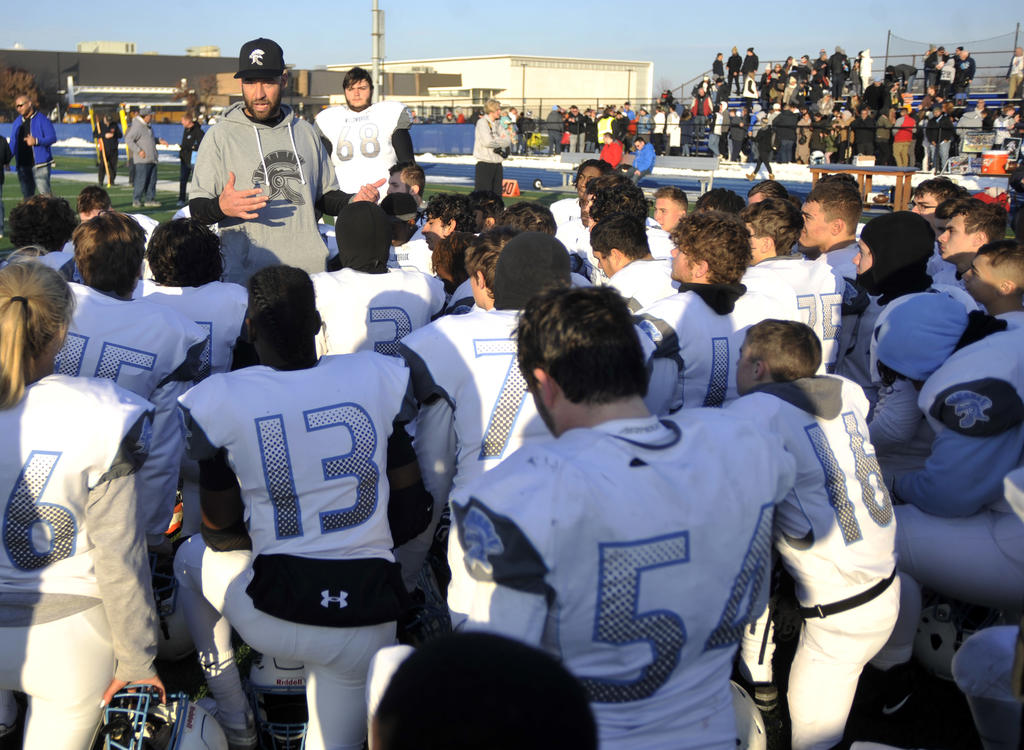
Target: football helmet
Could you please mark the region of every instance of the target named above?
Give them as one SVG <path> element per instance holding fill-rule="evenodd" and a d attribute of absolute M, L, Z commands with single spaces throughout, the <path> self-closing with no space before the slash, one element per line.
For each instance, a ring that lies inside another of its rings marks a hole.
<path fill-rule="evenodd" d="M 182 693 L 169 695 L 166 704 L 159 704 L 159 694 L 153 689 L 142 689 L 137 692 L 121 691 L 113 697 L 104 712 L 102 723 L 93 746 L 94 750 L 228 750 L 228 744 L 222 729 L 212 715 Z"/>
<path fill-rule="evenodd" d="M 736 717 L 737 735 L 736 747 L 740 750 L 767 750 L 767 737 L 763 718 L 760 711 L 751 697 L 741 686 L 734 681 L 729 681 L 732 695 L 733 709 Z"/>
<path fill-rule="evenodd" d="M 177 605 L 178 584 L 173 572 L 173 559 L 150 554 L 150 563 L 154 598 L 159 619 L 158 636 L 158 659 L 170 661 L 179 661 L 195 652 L 195 647 L 187 626 L 183 611 Z"/>
<path fill-rule="evenodd" d="M 257 653 L 253 660 L 247 683 L 247 691 L 255 718 L 260 747 L 264 750 L 302 750 L 305 746 L 305 739 L 308 720 L 308 710 L 306 698 L 306 671 L 304 665 Z"/>
<path fill-rule="evenodd" d="M 948 599 L 936 599 L 934 603 L 923 608 L 913 646 L 913 653 L 918 662 L 934 675 L 946 680 L 952 680 L 952 657 L 967 638 L 975 632 L 998 623 L 1000 611 Z"/>

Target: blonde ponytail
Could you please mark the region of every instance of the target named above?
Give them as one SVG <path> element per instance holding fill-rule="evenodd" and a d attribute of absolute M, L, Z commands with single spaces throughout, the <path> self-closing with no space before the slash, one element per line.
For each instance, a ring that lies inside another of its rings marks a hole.
<path fill-rule="evenodd" d="M 0 409 L 10 408 L 20 401 L 30 380 L 33 363 L 52 343 L 55 338 L 63 337 L 70 322 L 74 307 L 74 298 L 68 285 L 58 272 L 38 262 L 17 262 L 0 269 Z"/>

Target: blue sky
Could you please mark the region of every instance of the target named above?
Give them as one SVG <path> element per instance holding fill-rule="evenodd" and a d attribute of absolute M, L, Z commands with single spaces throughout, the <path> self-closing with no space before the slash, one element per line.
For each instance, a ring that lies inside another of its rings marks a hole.
<path fill-rule="evenodd" d="M 870 47 L 878 68 L 884 54 L 887 30 L 910 40 L 953 44 L 1011 33 L 1024 16 L 1019 0 L 985 0 L 974 4 L 960 0 L 928 0 L 924 3 L 899 0 L 851 0 L 847 2 L 781 3 L 771 0 L 718 0 L 674 3 L 598 0 L 564 3 L 539 0 L 482 3 L 471 0 L 378 0 L 386 15 L 386 57 L 390 60 L 499 53 L 647 60 L 655 62 L 654 83 L 674 86 L 709 67 L 715 52 L 754 45 L 762 60 L 809 54 L 841 44 L 848 54 Z M 248 0 L 244 3 L 189 0 L 155 3 L 137 0 L 102 4 L 57 0 L 53 2 L 20 2 L 8 9 L 0 35 L 0 48 L 73 50 L 79 40 L 135 41 L 139 50 L 181 55 L 189 45 L 218 45 L 226 56 L 234 56 L 243 41 L 267 35 L 282 44 L 288 64 L 306 67 L 370 59 L 370 0 L 300 0 L 288 4 L 277 0 Z"/>

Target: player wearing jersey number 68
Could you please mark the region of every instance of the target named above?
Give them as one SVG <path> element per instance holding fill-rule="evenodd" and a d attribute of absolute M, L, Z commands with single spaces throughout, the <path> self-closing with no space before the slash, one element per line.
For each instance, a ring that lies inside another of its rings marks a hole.
<path fill-rule="evenodd" d="M 0 273 L 0 430 L 6 442 L 0 454 L 0 493 L 4 506 L 3 554 L 0 562 L 0 689 L 24 691 L 30 698 L 24 745 L 28 750 L 83 750 L 88 747 L 100 715 L 100 704 L 129 682 L 145 682 L 164 690 L 154 668 L 156 623 L 144 537 L 136 520 L 135 471 L 148 454 L 153 405 L 108 381 L 53 375 L 54 360 L 67 331 L 76 300 L 59 273 L 34 261 L 9 265 Z M 0 725 L 15 725 L 14 702 L 0 699 Z"/>
<path fill-rule="evenodd" d="M 614 289 L 550 290 L 527 303 L 518 326 L 518 366 L 538 411 L 556 439 L 526 445 L 487 474 L 454 491 L 451 505 L 464 558 L 457 562 L 472 579 L 466 628 L 491 630 L 536 645 L 557 656 L 584 685 L 596 714 L 602 749 L 689 748 L 733 749 L 737 735 L 728 680 L 738 641 L 750 615 L 764 608 L 774 506 L 792 487 L 795 464 L 778 439 L 747 420 L 716 410 L 686 410 L 676 419 L 658 420 L 643 405 L 647 377 L 641 345 L 625 302 Z M 708 451 L 708 445 L 726 445 L 743 459 L 743 472 Z"/>
<path fill-rule="evenodd" d="M 786 451 L 797 460 L 796 486 L 775 512 L 775 545 L 788 572 L 793 576 L 804 622 L 789 678 L 788 703 L 792 726 L 792 747 L 798 750 L 831 748 L 841 739 L 861 669 L 883 647 L 896 621 L 899 602 L 899 580 L 894 580 L 896 527 L 892 506 L 867 433 L 867 400 L 858 384 L 837 376 L 814 376 L 821 364 L 822 346 L 811 327 L 794 321 L 765 320 L 747 330 L 735 376 L 740 397 L 727 410 L 750 417 L 757 426 L 782 438 Z M 770 682 L 773 647 L 762 648 L 771 638 L 762 632 L 770 621 L 767 609 L 754 628 L 743 631 L 742 662 L 753 682 Z"/>
<path fill-rule="evenodd" d="M 348 193 L 357 193 L 363 185 L 389 179 L 389 169 L 396 164 L 414 162 L 414 154 L 410 133 L 411 117 L 407 108 L 400 102 L 391 100 L 372 103 L 374 87 L 370 73 L 361 67 L 354 67 L 345 74 L 343 85 L 346 104 L 321 111 L 315 118 L 315 126 L 326 141 L 341 190 Z"/>
<path fill-rule="evenodd" d="M 202 537 L 193 536 L 179 548 L 175 562 L 180 598 L 223 724 L 241 748 L 255 739 L 233 656 L 230 633 L 232 625 L 250 645 L 266 655 L 305 664 L 308 674 L 309 725 L 306 748 L 360 748 L 367 728 L 364 689 L 369 660 L 378 649 L 393 642 L 403 591 L 391 548 L 424 528 L 431 511 L 404 428 L 408 372 L 399 359 L 368 352 L 316 359 L 314 336 L 320 326 L 311 279 L 300 269 L 283 266 L 263 269 L 250 278 L 247 329 L 261 364 L 207 378 L 180 398 L 190 456 L 199 460 Z"/>

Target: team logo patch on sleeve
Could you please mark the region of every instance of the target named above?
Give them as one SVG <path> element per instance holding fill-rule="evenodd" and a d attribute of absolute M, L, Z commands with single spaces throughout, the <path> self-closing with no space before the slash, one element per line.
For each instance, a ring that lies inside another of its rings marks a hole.
<path fill-rule="evenodd" d="M 490 581 L 522 591 L 545 595 L 550 593 L 545 577 L 548 571 L 542 557 L 514 520 L 492 511 L 473 496 L 467 505 L 452 504 L 453 519 L 457 526 L 458 537 L 464 551 L 464 561 L 467 571 L 475 580 Z"/>
<path fill-rule="evenodd" d="M 975 437 L 983 437 L 997 435 L 1019 425 L 1024 419 L 1024 403 L 1016 389 L 1007 381 L 994 378 L 985 379 L 954 385 L 937 394 L 929 411 L 932 417 L 941 422 L 947 427 L 962 434 Z"/>
<path fill-rule="evenodd" d="M 959 425 L 962 430 L 971 429 L 977 422 L 989 422 L 989 417 L 985 414 L 992 405 L 991 399 L 979 394 L 969 391 L 956 391 L 945 398 L 945 404 L 953 408 L 956 416 L 959 420 Z"/>
<path fill-rule="evenodd" d="M 462 523 L 463 544 L 465 549 L 464 558 L 468 570 L 475 575 L 481 573 L 486 577 L 491 577 L 493 573 L 493 566 L 489 559 L 489 555 L 499 555 L 505 550 L 492 521 L 480 510 L 472 507 L 466 515 Z"/>
<path fill-rule="evenodd" d="M 637 327 L 644 333 L 657 345 L 661 343 L 663 337 L 661 333 L 651 320 L 647 319 L 642 319 L 637 322 Z"/>

